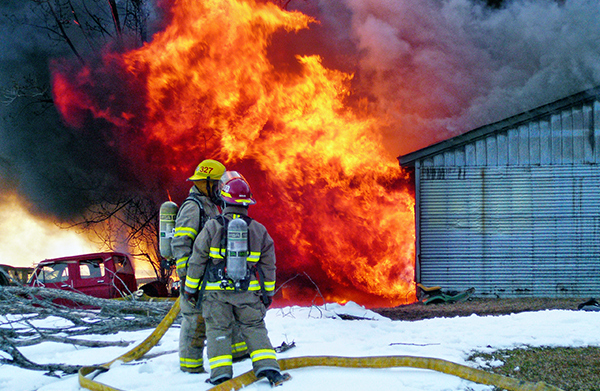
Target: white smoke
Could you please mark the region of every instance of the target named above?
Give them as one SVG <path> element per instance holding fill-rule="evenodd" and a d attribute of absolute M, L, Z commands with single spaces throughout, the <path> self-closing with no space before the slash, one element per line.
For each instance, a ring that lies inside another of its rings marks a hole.
<path fill-rule="evenodd" d="M 342 0 L 350 13 L 339 13 L 340 23 L 328 22 L 340 30 L 344 20 L 347 35 L 357 50 L 357 72 L 359 92 L 371 95 L 381 116 L 389 117 L 390 125 L 385 132 L 393 153 L 403 154 L 472 129 L 542 105 L 600 84 L 600 4 L 597 0 L 524 0 L 506 1 L 501 9 L 488 8 L 481 0 Z M 315 17 L 328 21 L 335 20 L 337 15 L 323 14 Z M 328 10 L 325 0 L 320 0 L 320 11 L 325 14 Z"/>

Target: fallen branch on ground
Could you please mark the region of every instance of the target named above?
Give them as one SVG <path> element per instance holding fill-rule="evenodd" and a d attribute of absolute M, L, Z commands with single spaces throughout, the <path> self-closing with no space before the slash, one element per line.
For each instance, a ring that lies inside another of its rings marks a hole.
<path fill-rule="evenodd" d="M 27 369 L 48 371 L 47 375 L 57 376 L 55 372 L 76 373 L 80 367 L 66 364 L 37 364 L 27 359 L 17 348 L 23 346 L 29 346 L 48 341 L 90 347 L 127 346 L 131 342 L 117 341 L 95 341 L 73 338 L 74 336 L 89 335 L 114 334 L 120 331 L 132 331 L 156 327 L 168 312 L 172 305 L 169 301 L 159 302 L 140 301 L 131 296 L 129 300 L 108 300 L 63 290 L 21 286 L 1 286 L 0 291 L 0 331 L 0 351 L 6 352 L 10 357 L 0 357 L 0 364 L 14 365 Z"/>
<path fill-rule="evenodd" d="M 66 374 L 72 374 L 77 372 L 81 366 L 62 364 L 38 364 L 29 360 L 6 338 L 0 335 L 0 350 L 4 351 L 9 354 L 12 358 L 4 358 L 0 357 L 0 364 L 7 364 L 17 366 L 25 369 L 47 371 L 46 375 L 57 377 L 59 377 L 55 372 L 60 371 Z"/>

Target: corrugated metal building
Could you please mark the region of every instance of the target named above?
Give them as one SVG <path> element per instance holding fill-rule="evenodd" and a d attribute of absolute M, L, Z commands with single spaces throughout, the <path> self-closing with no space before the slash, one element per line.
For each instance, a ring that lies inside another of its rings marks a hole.
<path fill-rule="evenodd" d="M 480 128 L 398 158 L 402 166 L 414 168 L 416 200 L 416 280 L 427 286 L 439 285 L 448 290 L 463 290 L 474 286 L 477 297 L 588 297 L 600 294 L 600 88 L 595 88 Z"/>

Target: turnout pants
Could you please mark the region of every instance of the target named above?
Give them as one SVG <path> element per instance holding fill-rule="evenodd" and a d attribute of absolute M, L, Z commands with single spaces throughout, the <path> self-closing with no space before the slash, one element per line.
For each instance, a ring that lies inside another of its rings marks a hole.
<path fill-rule="evenodd" d="M 232 356 L 232 339 L 234 324 L 238 324 L 243 338 L 246 342 L 251 359 L 255 375 L 259 378 L 262 371 L 269 369 L 280 371 L 275 352 L 268 337 L 268 333 L 264 321 L 266 309 L 257 292 L 210 291 L 205 293 L 202 309 L 206 325 L 207 345 L 207 350 L 210 369 L 210 377 L 212 381 L 233 377 Z"/>
<path fill-rule="evenodd" d="M 202 316 L 202 310 L 192 306 L 185 300 L 180 300 L 180 305 L 182 318 L 181 323 L 179 343 L 180 370 L 187 372 L 193 372 L 197 373 L 204 372 L 203 361 L 203 350 L 205 345 L 206 333 L 206 327 L 204 319 Z M 239 325 L 234 324 L 233 329 L 232 346 L 231 344 L 232 355 L 234 359 L 240 359 L 247 356 L 248 353 L 247 346 L 242 337 Z"/>

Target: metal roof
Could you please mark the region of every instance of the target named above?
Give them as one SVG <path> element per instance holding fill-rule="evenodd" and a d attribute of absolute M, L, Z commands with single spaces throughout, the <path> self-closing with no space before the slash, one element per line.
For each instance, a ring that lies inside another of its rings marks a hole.
<path fill-rule="evenodd" d="M 600 87 L 595 87 L 556 101 L 491 124 L 480 127 L 467 132 L 455 137 L 440 142 L 410 153 L 397 157 L 401 166 L 414 166 L 416 161 L 442 151 L 466 144 L 475 140 L 511 127 L 546 116 L 554 112 L 579 103 L 591 100 L 600 95 Z"/>

